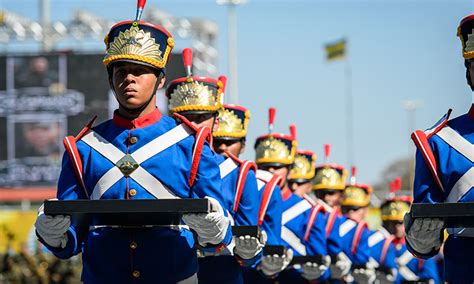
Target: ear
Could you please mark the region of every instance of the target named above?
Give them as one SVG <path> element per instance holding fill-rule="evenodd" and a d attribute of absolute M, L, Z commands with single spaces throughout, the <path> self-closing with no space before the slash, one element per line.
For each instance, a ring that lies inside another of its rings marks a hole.
<path fill-rule="evenodd" d="M 245 143 L 242 143 L 241 141 L 241 146 L 239 154 L 243 154 L 245 150 Z"/>
<path fill-rule="evenodd" d="M 158 77 L 158 81 L 159 79 L 160 81 L 158 87 L 158 89 L 164 88 L 163 87 L 166 81 L 166 77 L 163 76 L 160 80 L 160 78 L 161 77 Z"/>

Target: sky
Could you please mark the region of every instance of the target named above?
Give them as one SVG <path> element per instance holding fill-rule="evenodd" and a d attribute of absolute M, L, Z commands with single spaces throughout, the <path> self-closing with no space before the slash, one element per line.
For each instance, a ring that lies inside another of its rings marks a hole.
<path fill-rule="evenodd" d="M 253 143 L 257 137 L 267 133 L 268 107 L 276 107 L 275 131 L 287 133 L 289 124 L 297 124 L 298 148 L 316 151 L 319 163 L 323 162 L 323 144 L 332 144 L 331 162 L 339 163 L 349 168 L 346 128 L 346 68 L 350 68 L 352 76 L 350 87 L 353 100 L 353 163 L 358 167 L 358 181 L 371 184 L 379 181 L 382 170 L 392 161 L 415 154 L 409 137 L 412 130 L 430 128 L 452 107 L 454 117 L 466 113 L 472 101 L 471 92 L 466 82 L 460 41 L 456 35 L 457 27 L 462 18 L 474 12 L 474 1 L 462 0 L 296 0 L 288 1 L 251 0 L 237 8 L 237 38 L 239 103 L 251 111 L 245 158 L 254 159 Z M 147 0 L 147 6 L 157 7 L 178 17 L 204 17 L 216 22 L 219 28 L 218 50 L 220 74 L 227 74 L 227 9 L 211 0 L 162 0 Z M 137 2 L 133 0 L 51 0 L 51 20 L 69 21 L 75 9 L 84 9 L 115 21 L 133 19 Z M 36 19 L 39 14 L 37 0 L 0 0 L 0 8 Z M 324 45 L 345 37 L 348 43 L 348 53 L 345 61 L 328 62 L 325 58 Z M 410 123 L 403 102 L 409 100 L 418 101 L 419 107 L 414 114 L 415 120 Z M 175 46 L 178 51 L 186 46 Z"/>

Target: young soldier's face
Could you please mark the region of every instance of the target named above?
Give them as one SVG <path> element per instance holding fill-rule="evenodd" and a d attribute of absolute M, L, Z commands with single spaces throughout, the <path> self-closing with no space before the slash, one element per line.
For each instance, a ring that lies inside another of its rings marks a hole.
<path fill-rule="evenodd" d="M 341 204 L 343 195 L 342 196 L 342 191 L 336 190 L 332 190 L 334 191 L 330 191 L 324 194 L 323 199 L 326 203 L 332 207 L 337 206 L 338 206 Z"/>
<path fill-rule="evenodd" d="M 235 141 L 237 140 L 226 140 L 215 138 L 214 141 L 214 149 L 217 153 L 225 156 L 225 151 L 229 152 L 233 155 L 237 157 L 242 153 L 243 153 L 245 147 L 241 140 Z"/>
<path fill-rule="evenodd" d="M 217 113 L 210 113 L 198 114 L 194 113 L 190 112 L 192 113 L 183 113 L 183 116 L 187 118 L 194 126 L 199 127 L 208 127 L 211 131 L 211 133 L 216 126 L 217 128 L 217 121 L 216 117 Z"/>
<path fill-rule="evenodd" d="M 282 180 L 282 184 L 283 184 L 281 188 L 282 190 L 287 184 L 287 179 L 289 172 L 289 168 L 284 166 L 282 167 L 263 167 L 263 169 L 268 171 L 279 176 Z"/>
<path fill-rule="evenodd" d="M 291 188 L 294 193 L 300 196 L 302 196 L 311 192 L 312 190 L 312 184 L 311 182 L 307 182 L 305 183 L 300 183 L 302 184 L 296 183 L 292 183 L 291 186 L 293 188 Z"/>
<path fill-rule="evenodd" d="M 121 62 L 114 64 L 113 69 L 112 81 L 116 96 L 120 104 L 128 108 L 133 109 L 137 108 L 145 104 L 153 94 L 158 79 L 155 74 L 152 68 L 144 65 L 125 62 Z M 162 87 L 164 80 L 161 81 L 159 87 Z M 150 104 L 154 109 L 156 104 Z"/>

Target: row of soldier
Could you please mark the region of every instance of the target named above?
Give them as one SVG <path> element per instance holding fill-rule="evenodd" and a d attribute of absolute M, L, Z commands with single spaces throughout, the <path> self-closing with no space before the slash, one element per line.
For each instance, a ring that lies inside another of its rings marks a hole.
<path fill-rule="evenodd" d="M 309 281 L 341 283 L 399 283 L 405 281 L 439 281 L 434 260 L 417 260 L 406 249 L 402 217 L 410 209 L 411 197 L 394 195 L 382 204 L 383 228 L 371 232 L 364 221 L 372 191 L 370 186 L 355 182 L 355 171 L 346 185 L 346 169 L 340 165 L 328 163 L 330 148 L 325 149 L 325 163 L 315 168 L 315 153 L 297 148 L 296 129 L 292 128 L 289 134 L 272 133 L 276 110 L 269 109 L 269 133 L 258 138 L 255 144 L 256 162 L 239 160 L 239 156 L 245 148 L 250 112 L 242 106 L 221 104 L 225 86 L 225 77 L 213 78 L 192 76 L 192 50 L 184 49 L 182 58 L 188 75 L 171 82 L 166 86 L 170 116 L 165 116 L 157 109 L 155 91 L 165 85 L 165 67 L 174 44 L 172 36 L 163 28 L 140 20 L 145 1 L 139 1 L 136 19 L 115 24 L 105 38 L 106 54 L 104 60 L 109 76 L 109 82 L 119 104 L 113 118 L 96 126 L 91 122 L 76 136 L 69 136 L 64 139 L 65 150 L 57 195 L 59 200 L 105 199 L 208 198 L 213 209 L 210 213 L 183 214 L 183 226 L 130 228 L 72 224 L 68 216 L 46 216 L 40 209 L 36 224 L 36 232 L 41 242 L 59 258 L 68 258 L 82 252 L 83 265 L 82 280 L 86 283 L 226 283 L 305 283 Z M 232 226 L 259 226 L 261 233 L 232 236 Z M 291 260 L 301 256 L 311 256 L 305 262 L 294 265 Z"/>

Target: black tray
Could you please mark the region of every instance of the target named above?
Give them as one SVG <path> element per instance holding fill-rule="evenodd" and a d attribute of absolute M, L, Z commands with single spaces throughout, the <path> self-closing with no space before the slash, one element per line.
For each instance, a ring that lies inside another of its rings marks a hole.
<path fill-rule="evenodd" d="M 261 231 L 259 227 L 257 226 L 232 226 L 232 235 L 238 237 L 247 235 L 258 238 L 260 237 Z"/>
<path fill-rule="evenodd" d="M 302 265 L 306 263 L 307 262 L 311 262 L 315 263 L 322 264 L 322 256 L 320 255 L 315 255 L 311 256 L 294 256 L 289 266 L 296 265 Z"/>
<path fill-rule="evenodd" d="M 418 204 L 412 204 L 411 211 L 411 216 L 414 218 L 443 218 L 445 222 L 445 227 L 463 227 L 467 228 L 474 227 L 474 202 L 462 202 L 458 203 L 449 203 L 427 204 L 420 203 Z"/>
<path fill-rule="evenodd" d="M 263 255 L 277 255 L 282 256 L 286 254 L 287 248 L 281 245 L 266 245 L 263 249 Z"/>
<path fill-rule="evenodd" d="M 44 211 L 46 215 L 70 215 L 73 223 L 84 225 L 133 226 L 160 225 L 179 225 L 183 214 L 186 213 L 206 213 L 210 212 L 210 204 L 208 199 L 149 199 L 145 200 L 48 200 L 44 202 Z"/>

